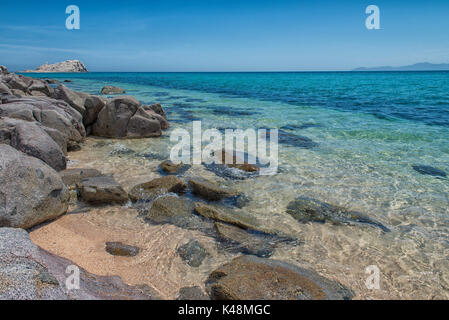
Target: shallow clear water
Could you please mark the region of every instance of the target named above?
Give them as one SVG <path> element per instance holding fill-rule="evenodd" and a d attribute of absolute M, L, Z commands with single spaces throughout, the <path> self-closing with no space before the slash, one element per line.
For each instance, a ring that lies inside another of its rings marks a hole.
<path fill-rule="evenodd" d="M 254 215 L 267 226 L 296 236 L 304 242 L 301 246 L 279 248 L 273 258 L 288 260 L 316 270 L 353 288 L 359 298 L 449 298 L 449 180 L 418 173 L 411 166 L 416 164 L 429 165 L 449 173 L 449 72 L 406 72 L 401 73 L 128 73 L 55 74 L 38 76 L 73 80 L 68 86 L 76 90 L 98 93 L 104 85 L 118 85 L 144 103 L 160 102 L 167 112 L 173 128 L 191 128 L 191 120 L 202 120 L 204 128 L 282 128 L 285 139 L 279 146 L 280 173 L 273 177 L 262 177 L 241 181 L 223 181 L 200 166 L 189 170 L 188 175 L 200 175 L 212 178 L 248 195 L 252 200 L 244 210 Z M 393 232 L 385 234 L 371 227 L 300 224 L 284 212 L 288 203 L 300 194 L 364 213 L 386 225 Z M 108 155 L 112 146 L 100 151 L 88 144 L 86 152 L 97 152 L 104 157 L 94 163 L 117 175 L 121 181 L 130 185 L 142 176 L 142 162 Z M 119 143 L 140 153 L 149 152 L 167 156 L 170 147 L 169 130 L 163 138 L 125 141 Z M 380 290 L 367 290 L 365 268 L 376 264 L 382 272 Z M 304 136 L 318 144 L 309 150 L 291 140 L 292 134 Z"/>

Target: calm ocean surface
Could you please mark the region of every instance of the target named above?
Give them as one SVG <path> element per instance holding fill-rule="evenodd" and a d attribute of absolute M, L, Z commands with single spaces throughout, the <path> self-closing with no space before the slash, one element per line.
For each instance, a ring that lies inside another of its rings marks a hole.
<path fill-rule="evenodd" d="M 449 174 L 449 72 L 381 72 L 377 73 L 323 72 L 319 73 L 108 73 L 32 75 L 37 77 L 73 80 L 68 85 L 71 89 L 98 94 L 104 85 L 118 85 L 144 103 L 160 102 L 166 110 L 173 127 L 191 128 L 191 120 L 202 120 L 204 128 L 280 128 L 280 173 L 274 177 L 262 177 L 232 183 L 233 187 L 246 192 L 252 201 L 245 209 L 264 221 L 266 225 L 297 236 L 305 242 L 296 249 L 286 248 L 277 252 L 276 257 L 312 266 L 324 274 L 339 279 L 345 274 L 343 281 L 355 289 L 360 297 L 449 298 L 449 182 L 448 178 L 425 175 L 414 170 L 413 165 L 432 166 Z M 288 203 L 301 195 L 306 196 L 368 214 L 390 228 L 393 232 L 384 234 L 373 228 L 309 224 L 301 225 L 284 213 Z M 122 145 L 139 151 L 149 151 L 167 156 L 170 145 L 169 132 L 161 140 L 123 141 Z M 384 274 L 382 291 L 367 292 L 363 281 L 365 267 L 377 264 Z"/>

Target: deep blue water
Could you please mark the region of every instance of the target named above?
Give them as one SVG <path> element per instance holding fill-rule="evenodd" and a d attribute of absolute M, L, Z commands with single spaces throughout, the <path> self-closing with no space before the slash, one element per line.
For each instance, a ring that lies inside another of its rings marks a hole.
<path fill-rule="evenodd" d="M 180 89 L 219 94 L 224 98 L 239 97 L 286 103 L 291 105 L 325 107 L 343 111 L 370 113 L 381 119 L 392 120 L 399 118 L 422 122 L 426 124 L 449 127 L 449 72 L 305 72 L 303 73 L 99 73 L 77 74 L 55 74 L 50 77 L 57 78 L 84 79 L 95 80 L 107 83 L 111 82 L 153 86 L 168 89 Z M 39 75 L 46 78 L 50 75 Z"/>

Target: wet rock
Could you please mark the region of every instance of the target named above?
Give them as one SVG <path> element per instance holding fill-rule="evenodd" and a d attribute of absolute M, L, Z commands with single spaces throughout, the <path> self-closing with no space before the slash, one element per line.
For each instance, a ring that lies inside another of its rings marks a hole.
<path fill-rule="evenodd" d="M 350 300 L 354 295 L 353 291 L 339 283 L 325 278 L 313 271 L 301 268 L 284 262 L 273 260 L 263 259 L 252 256 L 241 256 L 212 272 L 206 284 L 209 294 L 212 300 Z"/>
<path fill-rule="evenodd" d="M 94 177 L 85 179 L 80 182 L 78 186 L 80 191 L 80 195 L 81 199 L 89 203 L 98 204 L 125 203 L 124 202 L 128 201 L 128 195 L 113 177 L 103 176 L 98 177 Z"/>
<path fill-rule="evenodd" d="M 101 172 L 95 169 L 87 169 L 77 168 L 75 169 L 67 169 L 60 172 L 59 173 L 62 179 L 62 180 L 66 186 L 75 185 L 79 184 L 82 180 L 89 178 L 102 176 Z"/>
<path fill-rule="evenodd" d="M 209 201 L 218 201 L 230 197 L 235 196 L 235 194 L 208 181 L 204 179 L 197 178 L 189 180 L 189 185 L 192 191 L 192 193 L 200 197 Z"/>
<path fill-rule="evenodd" d="M 0 144 L 0 227 L 10 227 L 27 229 L 49 220 L 56 218 L 67 212 L 69 199 L 70 197 L 69 192 L 56 171 L 37 158 L 31 157 L 5 144 Z"/>
<path fill-rule="evenodd" d="M 106 245 L 106 251 L 110 254 L 115 256 L 132 257 L 136 256 L 140 253 L 140 248 L 133 246 L 127 245 L 120 242 L 107 242 Z"/>
<path fill-rule="evenodd" d="M 97 120 L 93 126 L 93 134 L 97 136 L 111 138 L 134 138 L 157 137 L 162 135 L 161 125 L 157 117 L 147 112 L 142 108 L 141 103 L 132 97 L 126 96 L 113 98 L 98 114 Z"/>
<path fill-rule="evenodd" d="M 185 165 L 181 163 L 179 164 L 175 164 L 171 161 L 169 160 L 164 160 L 159 166 L 159 167 L 163 173 L 171 175 L 178 175 L 183 174 L 188 170 L 192 167 L 189 165 Z"/>
<path fill-rule="evenodd" d="M 131 200 L 136 201 L 143 199 L 154 199 L 158 196 L 167 193 L 175 193 L 180 194 L 184 193 L 187 186 L 183 181 L 178 178 L 174 176 L 165 176 L 167 177 L 158 178 L 148 182 L 133 187 L 129 194 Z"/>
<path fill-rule="evenodd" d="M 226 242 L 229 242 L 231 246 L 245 254 L 256 255 L 256 256 L 268 258 L 273 254 L 274 249 L 273 242 L 269 242 L 273 237 L 267 234 L 258 233 L 260 234 L 254 233 L 256 232 L 251 233 L 241 228 L 222 223 L 215 222 L 215 227 L 220 238 Z"/>
<path fill-rule="evenodd" d="M 139 210 L 145 221 L 160 224 L 170 223 L 182 227 L 188 227 L 192 225 L 193 215 L 193 204 L 190 200 L 172 195 L 164 195 L 155 200 L 147 210 Z"/>
<path fill-rule="evenodd" d="M 223 222 L 237 226 L 244 229 L 258 230 L 262 231 L 260 226 L 258 222 L 252 217 L 248 215 L 244 214 L 235 214 L 226 212 L 216 207 L 211 206 L 201 203 L 195 203 L 194 210 L 197 214 L 206 218 L 211 219 L 215 221 Z"/>
<path fill-rule="evenodd" d="M 41 126 L 34 122 L 20 120 L 7 118 L 0 119 L 0 142 L 5 143 L 26 154 L 37 158 L 45 162 L 54 169 L 58 171 L 64 170 L 67 164 L 67 160 L 64 152 L 61 148 Z"/>
<path fill-rule="evenodd" d="M 67 151 L 70 152 L 74 152 L 81 151 L 82 148 L 81 147 L 80 143 L 72 141 L 69 141 L 67 144 Z"/>
<path fill-rule="evenodd" d="M 198 286 L 193 286 L 195 287 L 185 287 L 180 289 L 177 300 L 184 301 L 197 301 L 210 300 L 206 293 L 204 293 L 202 289 Z"/>
<path fill-rule="evenodd" d="M 287 206 L 287 213 L 289 214 L 299 222 L 303 223 L 312 222 L 323 223 L 330 222 L 336 225 L 368 225 L 376 227 L 385 232 L 390 232 L 390 230 L 379 222 L 372 219 L 367 216 L 357 212 L 352 212 L 340 207 L 335 206 L 307 197 L 298 197 Z"/>
<path fill-rule="evenodd" d="M 27 232 L 21 229 L 0 228 L 0 300 L 146 300 L 159 299 L 158 295 L 152 289 L 145 285 L 131 286 L 125 285 L 119 276 L 105 277 L 92 274 L 77 266 L 73 262 L 50 253 L 37 247 L 31 240 Z M 79 290 L 69 290 L 66 285 L 68 275 L 66 271 L 69 266 L 78 268 L 80 277 Z"/>
<path fill-rule="evenodd" d="M 229 167 L 232 168 L 236 168 L 243 171 L 252 173 L 261 171 L 260 170 L 260 168 L 254 164 L 251 164 L 244 160 L 246 159 L 240 159 L 234 154 L 233 153 L 222 150 L 221 155 L 218 156 L 221 157 L 221 163 L 225 164 Z M 232 159 L 232 163 L 229 162 L 227 158 Z"/>
<path fill-rule="evenodd" d="M 437 177 L 447 177 L 447 173 L 440 169 L 435 168 L 430 166 L 424 165 L 413 165 L 412 168 L 419 173 L 425 175 L 429 175 Z"/>
<path fill-rule="evenodd" d="M 112 86 L 104 86 L 102 90 L 101 89 L 101 94 L 104 95 L 122 94 L 124 94 L 127 92 L 123 89 L 118 87 Z"/>
<path fill-rule="evenodd" d="M 287 132 L 283 130 L 279 130 L 278 133 L 278 139 L 279 144 L 289 145 L 295 147 L 306 149 L 312 149 L 318 147 L 319 145 L 311 139 L 307 137 Z M 271 131 L 267 131 L 267 137 L 270 137 Z"/>
<path fill-rule="evenodd" d="M 208 254 L 205 248 L 196 240 L 192 240 L 187 243 L 188 244 L 183 245 L 177 249 L 177 252 L 182 259 L 189 265 L 196 268 L 200 266 L 207 255 Z"/>

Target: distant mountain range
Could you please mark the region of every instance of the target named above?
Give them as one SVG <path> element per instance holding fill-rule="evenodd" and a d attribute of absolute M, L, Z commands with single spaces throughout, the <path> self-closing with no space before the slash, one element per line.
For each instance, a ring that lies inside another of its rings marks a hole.
<path fill-rule="evenodd" d="M 370 68 L 364 68 L 366 67 L 358 68 L 351 71 L 449 71 L 449 64 L 442 64 L 422 63 L 417 63 L 415 64 L 406 66 L 396 67 L 387 66 Z"/>

